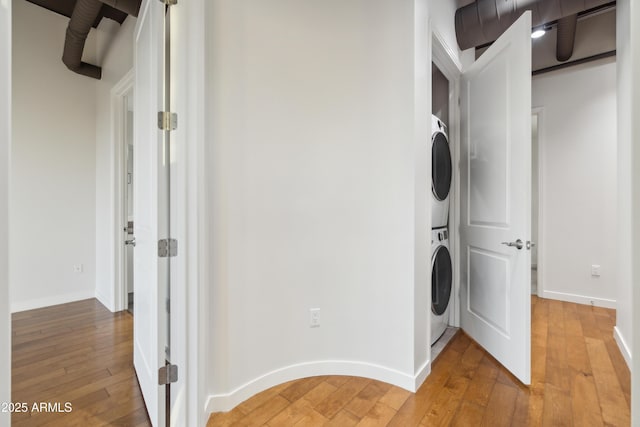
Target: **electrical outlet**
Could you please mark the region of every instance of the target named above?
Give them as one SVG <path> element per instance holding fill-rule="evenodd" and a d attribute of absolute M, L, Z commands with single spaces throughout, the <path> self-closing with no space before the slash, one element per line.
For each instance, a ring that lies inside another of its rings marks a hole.
<path fill-rule="evenodd" d="M 600 277 L 601 273 L 601 266 L 599 265 L 595 265 L 595 264 L 591 266 L 591 273 L 592 277 Z"/>
<path fill-rule="evenodd" d="M 75 273 L 82 273 L 83 271 L 83 264 L 75 264 L 73 267 L 74 274 Z"/>
<path fill-rule="evenodd" d="M 311 308 L 309 311 L 310 316 L 309 321 L 309 325 L 311 328 L 315 328 L 320 327 L 320 309 L 318 308 Z"/>

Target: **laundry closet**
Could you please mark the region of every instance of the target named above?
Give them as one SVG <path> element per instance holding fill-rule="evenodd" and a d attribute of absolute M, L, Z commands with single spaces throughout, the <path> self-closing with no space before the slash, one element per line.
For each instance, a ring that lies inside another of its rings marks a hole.
<path fill-rule="evenodd" d="M 453 299 L 454 267 L 450 248 L 450 219 L 451 193 L 453 178 L 453 170 L 452 153 L 449 135 L 450 82 L 436 64 L 432 62 L 432 100 L 431 133 L 431 161 L 432 165 L 431 184 L 431 302 L 431 346 L 442 340 L 444 345 L 449 337 L 444 336 L 449 326 L 455 323 L 450 317 L 452 312 L 450 308 Z"/>

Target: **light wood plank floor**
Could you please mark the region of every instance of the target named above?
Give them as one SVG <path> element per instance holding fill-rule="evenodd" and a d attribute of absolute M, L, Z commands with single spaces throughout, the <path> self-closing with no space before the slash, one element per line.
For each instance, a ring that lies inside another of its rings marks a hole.
<path fill-rule="evenodd" d="M 333 376 L 308 378 L 279 385 L 250 398 L 228 413 L 213 413 L 207 427 L 236 426 L 350 426 L 440 426 L 444 425 L 467 426 L 628 426 L 630 422 L 630 374 L 613 338 L 616 311 L 600 308 L 532 297 L 532 386 L 523 386 L 464 333 L 459 332 L 432 365 L 432 373 L 415 395 L 388 384 L 363 378 Z"/>
<path fill-rule="evenodd" d="M 65 401 L 72 403 L 72 411 L 68 413 L 44 412 L 13 413 L 12 418 L 12 427 L 30 426 L 150 426 L 135 374 L 132 361 L 133 347 L 133 318 L 128 312 L 112 313 L 94 299 L 17 313 L 12 316 L 12 402 L 26 402 L 31 410 L 33 403 L 43 402 L 60 403 L 63 409 Z"/>

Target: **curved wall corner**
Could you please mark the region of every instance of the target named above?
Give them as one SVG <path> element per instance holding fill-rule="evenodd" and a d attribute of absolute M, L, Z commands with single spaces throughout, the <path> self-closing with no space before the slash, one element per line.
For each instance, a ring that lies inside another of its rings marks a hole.
<path fill-rule="evenodd" d="M 363 377 L 385 382 L 412 392 L 415 392 L 425 379 L 429 372 L 430 363 L 426 363 L 416 375 L 409 375 L 396 370 L 377 365 L 360 362 L 330 360 L 297 364 L 272 371 L 245 384 L 226 394 L 219 394 L 211 395 L 207 398 L 206 409 L 207 413 L 218 412 L 226 412 L 231 410 L 239 404 L 253 396 L 261 392 L 290 381 L 314 376 L 337 375 Z"/>

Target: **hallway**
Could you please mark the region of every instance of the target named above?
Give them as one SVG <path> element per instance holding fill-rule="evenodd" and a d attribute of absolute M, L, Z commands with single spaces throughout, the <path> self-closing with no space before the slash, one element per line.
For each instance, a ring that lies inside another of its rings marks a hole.
<path fill-rule="evenodd" d="M 344 427 L 351 426 L 396 426 L 400 427 L 442 425 L 469 426 L 473 425 L 502 426 L 611 425 L 622 426 L 630 424 L 630 374 L 613 338 L 614 310 L 532 297 L 532 384 L 530 388 L 523 386 L 464 333 L 458 333 L 433 364 L 431 374 L 416 394 L 377 381 L 352 377 L 312 377 L 279 385 L 247 400 L 230 412 L 212 414 L 208 427 L 243 425 L 267 425 L 271 427 L 291 425 L 306 426 L 327 425 Z"/>
<path fill-rule="evenodd" d="M 29 412 L 12 414 L 12 427 L 48 426 L 150 426 L 133 367 L 133 317 L 127 312 L 112 313 L 94 299 L 82 301 L 17 313 L 12 316 L 12 402 L 28 403 Z M 33 404 L 42 402 L 55 404 L 45 412 L 32 412 Z M 63 412 L 68 409 L 67 402 L 71 403 L 71 412 Z"/>

